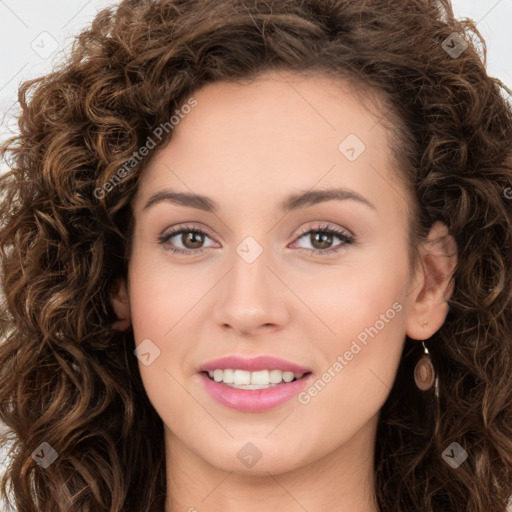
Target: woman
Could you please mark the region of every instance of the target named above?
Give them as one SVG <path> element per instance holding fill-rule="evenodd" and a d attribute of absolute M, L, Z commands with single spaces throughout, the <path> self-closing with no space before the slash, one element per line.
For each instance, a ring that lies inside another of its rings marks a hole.
<path fill-rule="evenodd" d="M 78 38 L 67 62 L 53 73 L 21 85 L 20 136 L 3 145 L 13 171 L 2 177 L 1 238 L 4 301 L 1 316 L 0 418 L 8 425 L 15 448 L 6 481 L 18 511 L 144 511 L 317 510 L 460 512 L 505 511 L 512 488 L 511 274 L 512 258 L 512 111 L 500 93 L 500 83 L 488 76 L 471 39 L 476 27 L 454 19 L 450 3 L 422 0 L 374 1 L 125 0 L 115 9 L 104 9 Z"/>

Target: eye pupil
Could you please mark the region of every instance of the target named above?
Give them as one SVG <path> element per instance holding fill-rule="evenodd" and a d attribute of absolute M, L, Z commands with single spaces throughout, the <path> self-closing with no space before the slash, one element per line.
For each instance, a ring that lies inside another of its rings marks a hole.
<path fill-rule="evenodd" d="M 324 249 L 329 247 L 332 243 L 332 239 L 333 235 L 328 233 L 316 232 L 317 233 L 313 233 L 313 242 L 312 244 L 315 248 L 320 249 Z M 320 238 L 320 248 L 315 245 L 317 241 L 318 238 Z"/>

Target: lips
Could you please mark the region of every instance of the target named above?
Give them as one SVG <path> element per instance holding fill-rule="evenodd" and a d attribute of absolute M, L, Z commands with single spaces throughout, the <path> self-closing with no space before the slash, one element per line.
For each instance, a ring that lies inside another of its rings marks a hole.
<path fill-rule="evenodd" d="M 208 372 L 218 369 L 238 369 L 253 372 L 263 370 L 278 370 L 291 372 L 295 374 L 299 374 L 312 373 L 311 369 L 294 363 L 289 361 L 271 356 L 260 356 L 252 358 L 245 358 L 238 356 L 229 356 L 209 361 L 200 367 L 199 371 Z"/>
<path fill-rule="evenodd" d="M 312 374 L 305 374 L 301 379 L 293 381 L 289 383 L 283 383 L 264 389 L 253 389 L 255 390 L 233 388 L 221 383 L 210 380 L 206 374 L 202 372 L 199 377 L 205 390 L 210 397 L 222 406 L 242 412 L 249 412 L 253 413 L 262 412 L 276 408 L 288 402 L 298 395 L 306 386 L 311 385 L 313 378 Z"/>
<path fill-rule="evenodd" d="M 301 391 L 313 378 L 311 369 L 286 360 L 269 356 L 260 356 L 253 358 L 245 358 L 238 356 L 230 356 L 210 361 L 200 367 L 199 374 L 205 390 L 214 400 L 226 407 L 243 412 L 262 412 L 276 407 L 289 401 Z M 251 374 L 251 382 L 256 375 L 260 379 L 267 375 L 267 384 L 244 384 L 217 382 L 209 375 L 214 374 L 221 374 L 226 372 L 243 374 L 245 378 Z M 283 381 L 276 384 L 269 382 L 268 375 L 282 373 Z M 283 378 L 287 375 L 295 380 Z"/>

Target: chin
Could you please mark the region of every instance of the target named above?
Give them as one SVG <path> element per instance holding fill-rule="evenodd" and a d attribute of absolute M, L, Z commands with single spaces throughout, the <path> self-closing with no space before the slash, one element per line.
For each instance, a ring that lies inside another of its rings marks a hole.
<path fill-rule="evenodd" d="M 264 435 L 260 437 L 254 436 L 249 437 L 245 440 L 231 440 L 222 447 L 218 443 L 214 453 L 210 451 L 207 453 L 195 452 L 208 463 L 219 470 L 241 474 L 268 477 L 268 473 L 273 474 L 285 473 L 299 468 L 308 463 L 301 456 L 304 452 L 304 448 L 299 446 L 285 446 L 281 443 L 269 441 Z"/>

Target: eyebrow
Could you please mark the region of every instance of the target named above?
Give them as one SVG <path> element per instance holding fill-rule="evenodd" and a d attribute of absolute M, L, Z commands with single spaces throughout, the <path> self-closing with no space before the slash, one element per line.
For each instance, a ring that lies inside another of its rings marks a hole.
<path fill-rule="evenodd" d="M 280 204 L 280 208 L 284 213 L 332 200 L 353 200 L 366 205 L 372 209 L 376 210 L 375 206 L 365 198 L 354 191 L 344 188 L 336 188 L 332 189 L 327 189 L 300 191 L 289 196 Z M 215 213 L 218 211 L 218 206 L 212 199 L 202 195 L 192 193 L 176 192 L 166 189 L 153 194 L 148 200 L 143 208 L 144 211 L 156 204 L 163 202 L 168 202 L 179 205 L 194 208 L 208 212 Z"/>

